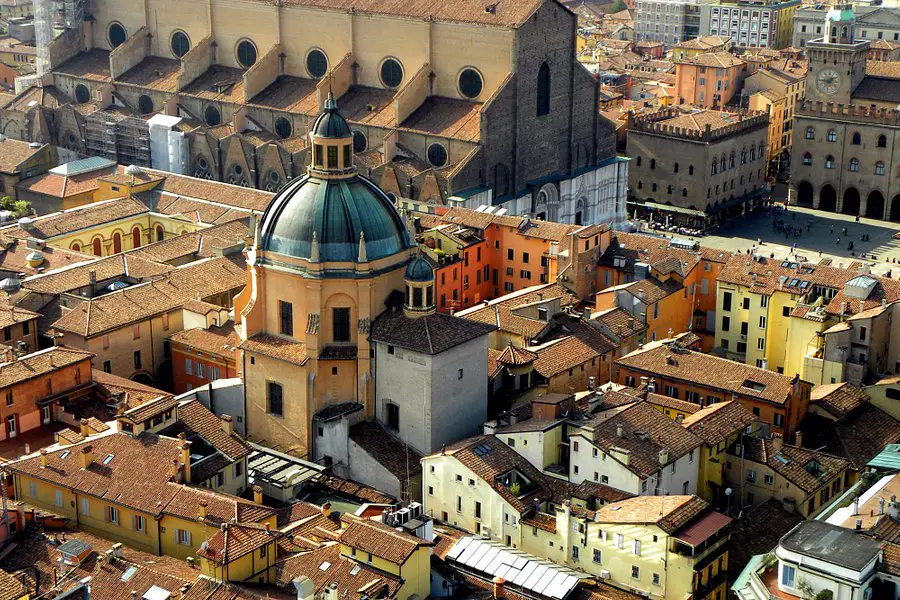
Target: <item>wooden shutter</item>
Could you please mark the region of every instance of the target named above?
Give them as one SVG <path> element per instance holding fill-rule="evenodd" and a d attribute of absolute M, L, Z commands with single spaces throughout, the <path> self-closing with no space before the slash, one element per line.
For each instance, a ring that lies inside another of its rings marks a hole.
<path fill-rule="evenodd" d="M 111 521 L 110 508 L 109 506 L 104 506 L 104 519 L 107 523 Z"/>
<path fill-rule="evenodd" d="M 174 529 L 174 541 L 176 545 L 179 544 L 180 540 L 179 533 L 179 529 L 175 528 Z"/>

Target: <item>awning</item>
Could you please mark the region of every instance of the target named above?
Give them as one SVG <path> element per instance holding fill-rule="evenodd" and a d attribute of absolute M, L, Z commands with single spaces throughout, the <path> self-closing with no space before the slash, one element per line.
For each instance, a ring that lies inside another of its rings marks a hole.
<path fill-rule="evenodd" d="M 653 202 L 635 202 L 630 204 L 635 207 L 641 207 L 662 212 L 669 212 L 688 215 L 699 218 L 706 218 L 708 215 L 703 211 L 687 208 L 671 205 L 665 205 Z"/>
<path fill-rule="evenodd" d="M 691 546 L 697 546 L 715 534 L 733 520 L 725 514 L 715 511 L 709 511 L 704 515 L 679 531 L 673 537 Z"/>

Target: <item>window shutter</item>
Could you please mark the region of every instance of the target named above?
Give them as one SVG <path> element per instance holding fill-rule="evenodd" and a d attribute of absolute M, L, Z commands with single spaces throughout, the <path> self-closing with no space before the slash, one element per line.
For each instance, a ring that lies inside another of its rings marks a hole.
<path fill-rule="evenodd" d="M 190 531 L 186 531 L 187 535 L 186 541 L 187 545 L 192 545 L 192 538 L 191 533 Z"/>
<path fill-rule="evenodd" d="M 132 528 L 133 530 L 137 530 L 137 520 L 136 515 L 132 515 Z"/>
<path fill-rule="evenodd" d="M 174 540 L 176 545 L 179 544 L 180 539 L 179 534 L 179 529 L 175 528 L 174 528 Z"/>
<path fill-rule="evenodd" d="M 104 508 L 104 520 L 109 523 L 111 519 L 110 514 L 110 509 L 107 505 Z"/>

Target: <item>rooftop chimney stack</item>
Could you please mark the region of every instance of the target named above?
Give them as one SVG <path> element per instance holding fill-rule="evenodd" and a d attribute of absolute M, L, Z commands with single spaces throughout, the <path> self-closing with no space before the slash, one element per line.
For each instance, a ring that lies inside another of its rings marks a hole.
<path fill-rule="evenodd" d="M 191 459 L 190 450 L 191 442 L 184 440 L 180 446 L 181 454 L 181 460 L 183 467 L 183 473 L 184 483 L 191 483 Z"/>
<path fill-rule="evenodd" d="M 233 424 L 233 419 L 230 415 L 224 414 L 221 417 L 222 428 L 224 432 L 228 435 L 232 435 L 234 431 Z"/>
<path fill-rule="evenodd" d="M 253 488 L 253 500 L 255 504 L 262 505 L 263 503 L 263 488 L 256 484 Z"/>
<path fill-rule="evenodd" d="M 82 462 L 82 466 L 85 470 L 90 466 L 93 461 L 93 447 L 89 444 L 84 446 L 81 450 Z"/>
<path fill-rule="evenodd" d="M 803 446 L 803 432 L 798 430 L 795 434 L 795 445 L 800 448 L 804 447 Z"/>
<path fill-rule="evenodd" d="M 46 468 L 47 466 L 48 459 L 47 458 L 47 454 L 48 454 L 46 450 L 42 448 L 40 451 L 41 464 L 41 468 Z"/>
<path fill-rule="evenodd" d="M 208 502 L 204 499 L 205 500 L 200 500 L 199 505 L 199 517 L 204 520 L 207 516 L 207 512 Z"/>
<path fill-rule="evenodd" d="M 617 424 L 616 429 L 616 436 L 620 438 L 624 436 L 624 426 L 621 424 Z"/>

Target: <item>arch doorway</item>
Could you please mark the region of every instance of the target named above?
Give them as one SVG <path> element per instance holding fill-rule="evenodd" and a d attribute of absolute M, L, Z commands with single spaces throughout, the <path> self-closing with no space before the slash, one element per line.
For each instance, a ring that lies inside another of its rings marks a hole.
<path fill-rule="evenodd" d="M 835 212 L 836 210 L 837 196 L 836 191 L 830 184 L 826 184 L 822 189 L 820 193 L 819 209 L 824 211 Z"/>
<path fill-rule="evenodd" d="M 857 189 L 852 187 L 846 189 L 843 195 L 842 213 L 850 215 L 859 215 L 860 209 L 860 195 Z"/>
<path fill-rule="evenodd" d="M 813 187 L 808 181 L 802 181 L 797 188 L 797 204 L 800 206 L 813 207 L 814 191 Z"/>
<path fill-rule="evenodd" d="M 882 194 L 878 191 L 874 190 L 867 196 L 867 204 L 865 214 L 866 217 L 876 219 L 883 219 L 884 216 L 885 200 Z"/>
<path fill-rule="evenodd" d="M 154 383 L 152 378 L 149 374 L 145 373 L 138 373 L 133 375 L 130 379 L 134 382 L 150 386 L 153 386 Z"/>
<path fill-rule="evenodd" d="M 896 194 L 892 200 L 891 205 L 889 219 L 894 222 L 900 222 L 900 194 Z"/>

